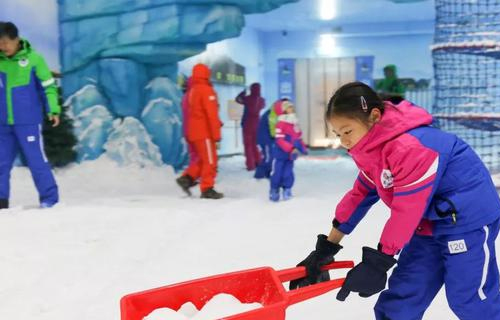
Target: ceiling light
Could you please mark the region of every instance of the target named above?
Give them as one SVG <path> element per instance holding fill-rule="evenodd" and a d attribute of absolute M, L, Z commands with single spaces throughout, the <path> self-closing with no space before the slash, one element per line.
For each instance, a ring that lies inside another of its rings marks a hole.
<path fill-rule="evenodd" d="M 337 13 L 336 6 L 336 0 L 318 0 L 319 2 L 319 7 L 318 5 L 319 11 L 319 16 L 321 20 L 331 20 L 336 17 Z"/>
<path fill-rule="evenodd" d="M 335 53 L 336 41 L 336 40 L 333 34 L 321 34 L 319 40 L 318 50 L 318 54 L 323 55 L 332 55 Z"/>

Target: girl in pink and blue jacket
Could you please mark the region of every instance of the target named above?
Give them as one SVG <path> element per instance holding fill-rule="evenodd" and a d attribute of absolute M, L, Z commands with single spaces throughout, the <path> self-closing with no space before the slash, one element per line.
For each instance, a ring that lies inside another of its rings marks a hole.
<path fill-rule="evenodd" d="M 368 297 L 385 289 L 388 271 L 397 263 L 389 280 L 388 289 L 382 292 L 375 307 L 375 318 L 379 320 L 420 320 L 441 287 L 445 286 L 448 304 L 457 317 L 462 320 L 475 320 L 479 318 L 500 320 L 499 272 L 496 260 L 495 241 L 499 231 L 500 201 L 488 170 L 470 147 L 456 136 L 431 126 L 433 119 L 425 110 L 405 101 L 395 106 L 389 102 L 383 102 L 369 86 L 359 82 L 343 85 L 330 100 L 326 117 L 333 130 L 354 160 L 360 171 L 352 189 L 343 198 L 337 206 L 330 235 L 318 235 L 316 248 L 300 265 L 306 266 L 309 276 L 290 283 L 291 289 L 326 280 L 328 275 L 320 270 L 321 266 L 333 261 L 335 255 L 342 247 L 339 243 L 343 236 L 350 233 L 363 218 L 372 205 L 380 199 L 390 208 L 391 214 L 385 225 L 377 248 L 363 247 L 362 261 L 349 272 L 336 298 L 343 302 L 351 292 L 358 292 L 361 297 Z M 398 261 L 393 257 L 399 254 Z"/>
<path fill-rule="evenodd" d="M 271 201 L 279 201 L 280 197 L 280 188 L 283 188 L 283 199 L 288 201 L 292 196 L 291 189 L 294 183 L 293 164 L 297 157 L 298 153 L 307 154 L 307 149 L 301 138 L 302 133 L 300 129 L 293 105 L 288 99 L 277 100 L 273 106 L 275 112 L 278 117 L 275 129 L 275 143 L 273 147 L 273 156 L 272 167 L 270 177 L 270 183 L 271 187 L 269 196 Z"/>

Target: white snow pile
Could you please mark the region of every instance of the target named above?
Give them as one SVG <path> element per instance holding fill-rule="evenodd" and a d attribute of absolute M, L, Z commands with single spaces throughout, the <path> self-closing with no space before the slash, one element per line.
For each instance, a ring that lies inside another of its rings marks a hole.
<path fill-rule="evenodd" d="M 199 312 L 193 304 L 189 302 L 184 304 L 177 312 L 168 308 L 163 308 L 157 309 L 144 318 L 144 320 L 213 320 L 222 318 L 252 310 L 262 307 L 261 303 L 241 303 L 238 299 L 231 295 L 227 294 L 219 294 L 214 296 Z"/>

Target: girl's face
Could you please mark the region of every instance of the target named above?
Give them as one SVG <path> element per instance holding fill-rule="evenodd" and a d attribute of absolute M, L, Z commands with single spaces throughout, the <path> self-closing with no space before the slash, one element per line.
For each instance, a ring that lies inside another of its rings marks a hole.
<path fill-rule="evenodd" d="M 286 114 L 290 114 L 294 113 L 294 107 L 291 105 L 290 105 L 286 108 L 285 113 Z"/>
<path fill-rule="evenodd" d="M 332 128 L 332 130 L 340 140 L 343 147 L 347 149 L 352 149 L 368 132 L 373 125 L 380 120 L 381 116 L 380 110 L 376 108 L 373 108 L 369 118 L 370 119 L 368 123 L 366 123 L 356 118 L 351 118 L 343 116 L 335 116 L 329 119 L 329 122 Z"/>

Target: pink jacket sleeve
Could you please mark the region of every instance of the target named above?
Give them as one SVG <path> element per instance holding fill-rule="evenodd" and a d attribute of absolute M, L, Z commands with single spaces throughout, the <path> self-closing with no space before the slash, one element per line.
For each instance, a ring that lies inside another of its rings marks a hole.
<path fill-rule="evenodd" d="M 335 218 L 332 225 L 346 235 L 352 232 L 352 231 L 363 218 L 374 203 L 376 203 L 379 199 L 374 183 L 361 171 L 358 175 L 353 187 L 342 199 L 337 205 L 335 213 Z"/>
<path fill-rule="evenodd" d="M 278 146 L 284 151 L 288 153 L 292 152 L 294 147 L 293 148 L 293 144 L 285 140 L 285 135 L 280 125 L 280 123 L 279 122 L 276 126 L 275 133 L 275 141 Z"/>
<path fill-rule="evenodd" d="M 409 241 L 413 235 L 427 208 L 432 197 L 439 163 L 439 155 L 437 152 L 411 140 L 416 139 L 411 136 L 403 140 L 387 147 L 383 152 L 384 156 L 387 161 L 386 165 L 388 168 L 389 180 L 393 185 L 393 198 L 390 206 L 391 210 L 391 215 L 384 227 L 380 240 L 380 244 L 382 252 L 392 255 L 397 254 Z"/>

